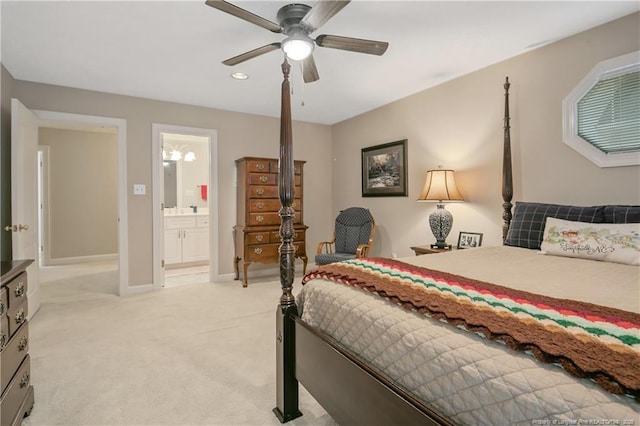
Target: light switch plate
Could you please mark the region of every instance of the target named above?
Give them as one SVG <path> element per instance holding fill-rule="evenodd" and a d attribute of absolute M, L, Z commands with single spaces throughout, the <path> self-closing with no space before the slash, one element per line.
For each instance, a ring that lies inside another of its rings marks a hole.
<path fill-rule="evenodd" d="M 134 184 L 133 187 L 133 194 L 136 195 L 145 195 L 146 193 L 146 185 L 144 184 Z"/>

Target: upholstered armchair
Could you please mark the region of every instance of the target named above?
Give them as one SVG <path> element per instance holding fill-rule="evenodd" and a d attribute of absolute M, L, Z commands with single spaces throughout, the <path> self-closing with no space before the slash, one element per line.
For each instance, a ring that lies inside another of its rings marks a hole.
<path fill-rule="evenodd" d="M 368 209 L 359 207 L 351 207 L 340 212 L 335 221 L 335 227 L 332 241 L 319 242 L 315 259 L 316 265 L 322 265 L 355 258 L 367 257 L 372 244 L 375 233 L 375 220 Z"/>

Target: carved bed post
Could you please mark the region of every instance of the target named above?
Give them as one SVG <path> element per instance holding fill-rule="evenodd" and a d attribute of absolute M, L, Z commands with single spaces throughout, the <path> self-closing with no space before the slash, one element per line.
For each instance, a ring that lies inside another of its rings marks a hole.
<path fill-rule="evenodd" d="M 503 207 L 503 214 L 502 216 L 504 221 L 503 228 L 503 244 L 506 239 L 512 216 L 511 210 L 512 206 L 511 200 L 513 195 L 511 154 L 509 114 L 509 92 L 510 84 L 507 76 L 504 86 L 505 94 L 504 127 L 503 165 L 502 187 Z"/>
<path fill-rule="evenodd" d="M 297 308 L 292 291 L 295 269 L 295 248 L 292 242 L 294 232 L 293 221 L 295 212 L 292 206 L 295 188 L 294 183 L 294 161 L 293 157 L 289 75 L 290 65 L 285 58 L 282 65 L 283 79 L 281 95 L 281 122 L 278 184 L 281 207 L 279 214 L 281 221 L 280 231 L 281 243 L 279 247 L 280 280 L 282 289 L 282 293 L 276 315 L 276 355 L 277 407 L 273 409 L 274 413 L 283 424 L 302 415 L 298 408 L 298 382 L 295 376 L 295 327 L 293 316 L 297 314 Z"/>

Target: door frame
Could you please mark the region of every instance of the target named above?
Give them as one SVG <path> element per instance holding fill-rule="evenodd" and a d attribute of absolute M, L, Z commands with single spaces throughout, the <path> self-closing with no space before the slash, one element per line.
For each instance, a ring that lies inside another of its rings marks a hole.
<path fill-rule="evenodd" d="M 171 133 L 209 137 L 209 179 L 208 186 L 209 230 L 209 281 L 218 279 L 218 260 L 219 256 L 218 249 L 219 239 L 218 234 L 218 201 L 217 130 L 158 123 L 152 123 L 152 167 L 153 175 L 152 179 L 153 195 L 153 290 L 161 289 L 164 284 L 164 269 L 162 262 L 164 255 L 164 226 L 163 197 L 164 190 L 163 181 L 162 146 L 161 133 Z"/>
<path fill-rule="evenodd" d="M 75 123 L 79 123 L 87 125 L 93 125 L 116 128 L 117 132 L 118 146 L 118 163 L 117 167 L 118 183 L 118 257 L 119 279 L 118 294 L 122 296 L 134 293 L 129 286 L 128 243 L 127 184 L 126 120 L 117 118 L 97 116 L 41 110 L 32 110 L 35 116 L 41 121 L 40 127 L 46 126 L 47 121 L 65 122 L 71 126 Z"/>
<path fill-rule="evenodd" d="M 40 267 L 50 265 L 50 255 L 51 249 L 50 244 L 49 197 L 50 190 L 49 185 L 49 161 L 50 153 L 49 146 L 43 145 L 38 145 L 38 174 L 38 195 L 39 199 L 38 208 L 39 233 L 38 240 L 41 245 L 39 249 L 40 255 Z"/>

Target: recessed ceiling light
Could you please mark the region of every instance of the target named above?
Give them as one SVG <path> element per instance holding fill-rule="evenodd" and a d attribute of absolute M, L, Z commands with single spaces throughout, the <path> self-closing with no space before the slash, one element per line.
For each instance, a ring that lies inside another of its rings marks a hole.
<path fill-rule="evenodd" d="M 249 78 L 250 77 L 246 74 L 242 72 L 235 72 L 231 74 L 231 77 L 237 80 L 245 80 Z"/>

